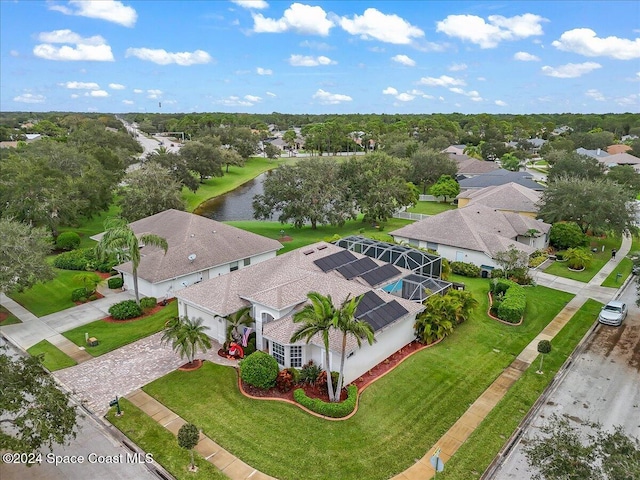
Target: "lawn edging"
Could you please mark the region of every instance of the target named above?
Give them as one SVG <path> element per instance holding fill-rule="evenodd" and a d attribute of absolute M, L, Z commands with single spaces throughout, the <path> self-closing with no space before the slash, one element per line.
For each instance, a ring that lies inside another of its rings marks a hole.
<path fill-rule="evenodd" d="M 513 323 L 505 321 L 491 314 L 491 309 L 493 305 L 493 299 L 491 291 L 488 292 L 489 304 L 489 308 L 487 312 L 488 317 L 505 325 L 512 326 L 517 326 L 522 325 L 524 318 L 524 314 L 521 318 L 518 323 Z"/>

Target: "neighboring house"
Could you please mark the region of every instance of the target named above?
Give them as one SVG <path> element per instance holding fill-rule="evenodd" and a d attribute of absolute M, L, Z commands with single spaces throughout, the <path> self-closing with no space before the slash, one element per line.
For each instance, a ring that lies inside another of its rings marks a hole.
<path fill-rule="evenodd" d="M 389 234 L 398 242 L 405 242 L 418 247 L 431 249 L 450 261 L 458 261 L 475 264 L 481 268 L 484 276 L 488 276 L 491 270 L 499 266 L 494 259 L 496 254 L 508 250 L 511 246 L 528 255 L 537 250 L 548 246 L 548 233 L 551 225 L 529 217 L 510 212 L 501 212 L 486 206 L 477 204 L 454 210 L 447 211 L 403 227 Z"/>
<path fill-rule="evenodd" d="M 612 145 L 608 146 L 606 150 L 609 155 L 614 155 L 620 153 L 625 153 L 633 149 L 632 148 L 632 147 L 628 145 L 622 144 L 614 144 L 616 145 Z"/>
<path fill-rule="evenodd" d="M 602 159 L 599 159 L 600 162 L 604 164 L 609 168 L 614 167 L 620 165 L 627 165 L 631 166 L 638 172 L 640 172 L 640 158 L 627 153 L 617 153 Z"/>
<path fill-rule="evenodd" d="M 456 198 L 458 199 L 458 209 L 469 206 L 482 205 L 503 212 L 513 212 L 533 218 L 537 215 L 538 209 L 537 205 L 541 198 L 541 192 L 533 190 L 513 182 L 498 186 L 492 186 L 481 189 L 472 189 L 459 194 Z"/>
<path fill-rule="evenodd" d="M 131 228 L 137 235 L 148 233 L 157 235 L 166 239 L 169 247 L 166 256 L 161 248 L 141 246 L 141 261 L 137 271 L 138 275 L 139 291 L 142 295 L 160 298 L 170 298 L 175 296 L 178 291 L 190 285 L 262 262 L 274 257 L 282 245 L 277 241 L 194 214 L 171 209 L 129 224 Z M 125 288 L 133 290 L 133 282 L 131 261 L 114 267 L 123 276 Z M 90 238 L 99 241 L 104 233 Z"/>
<path fill-rule="evenodd" d="M 513 182 L 530 189 L 537 191 L 543 191 L 545 187 L 533 181 L 533 177 L 530 173 L 524 172 L 513 172 L 503 169 L 496 169 L 496 170 L 478 175 L 471 178 L 463 179 L 459 181 L 461 192 L 472 189 L 479 189 L 491 186 L 498 186 Z"/>
<path fill-rule="evenodd" d="M 638 138 L 640 138 L 636 135 L 625 135 L 621 137 L 621 141 L 625 141 L 634 140 Z"/>
<path fill-rule="evenodd" d="M 415 276 L 412 272 L 326 242 L 318 242 L 221 277 L 213 278 L 180 291 L 177 295 L 179 314 L 194 318 L 202 318 L 209 328 L 207 334 L 222 344 L 225 340 L 227 321 L 223 318 L 245 307 L 251 307 L 251 315 L 255 322 L 256 348 L 267 352 L 275 357 L 281 367 L 300 367 L 311 360 L 324 367 L 324 347 L 320 337 L 314 337 L 308 344 L 303 341 L 291 343 L 290 338 L 300 325 L 293 322 L 293 315 L 308 302 L 307 294 L 313 291 L 330 296 L 337 308 L 349 297 L 364 295 L 356 312 L 356 317 L 371 324 L 374 329 L 376 342 L 369 346 L 365 341 L 359 349 L 354 338 L 348 338 L 345 370 L 345 383 L 351 382 L 395 352 L 415 339 L 414 326 L 416 315 L 425 308 L 421 303 L 403 298 L 401 291 L 389 287 L 397 284 L 407 277 Z M 330 335 L 330 369 L 338 370 L 343 337 L 335 329 Z"/>
<path fill-rule="evenodd" d="M 470 178 L 481 174 L 491 172 L 500 168 L 499 166 L 494 162 L 475 159 L 464 154 L 453 154 L 449 153 L 448 157 L 456 162 L 458 170 L 456 179 L 461 180 L 465 178 Z"/>
<path fill-rule="evenodd" d="M 28 144 L 32 143 L 43 138 L 41 134 L 24 134 L 25 139 L 24 142 Z M 17 148 L 19 141 L 4 141 L 0 142 L 0 148 Z"/>
<path fill-rule="evenodd" d="M 552 131 L 552 135 L 556 136 L 566 134 L 573 132 L 573 128 L 565 125 L 556 128 Z"/>
<path fill-rule="evenodd" d="M 460 155 L 464 154 L 464 150 L 465 150 L 467 146 L 465 145 L 450 145 L 450 146 L 443 150 L 442 149 L 442 153 L 444 153 L 456 155 Z"/>
<path fill-rule="evenodd" d="M 598 159 L 600 159 L 608 157 L 610 155 L 605 151 L 604 150 L 597 148 L 599 149 L 589 150 L 581 147 L 577 149 L 576 148 L 576 153 Z"/>
<path fill-rule="evenodd" d="M 547 142 L 547 140 L 539 138 L 534 138 L 530 139 L 522 140 L 527 143 L 531 146 L 527 149 L 527 152 L 533 155 L 538 155 L 541 149 Z M 512 141 L 507 143 L 507 146 L 517 149 L 520 143 L 521 142 Z"/>

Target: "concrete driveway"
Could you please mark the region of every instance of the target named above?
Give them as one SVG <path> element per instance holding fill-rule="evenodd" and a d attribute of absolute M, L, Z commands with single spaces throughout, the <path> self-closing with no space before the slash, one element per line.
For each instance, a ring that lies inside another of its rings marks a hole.
<path fill-rule="evenodd" d="M 550 416 L 554 414 L 565 416 L 577 426 L 586 421 L 601 423 L 605 429 L 610 430 L 615 426 L 622 425 L 628 435 L 640 438 L 640 309 L 635 304 L 636 296 L 635 281 L 622 292 L 620 299 L 630 306 L 628 317 L 621 327 L 598 326 L 594 333 L 589 337 L 583 348 L 538 412 L 534 416 L 522 435 L 524 439 L 538 436 L 540 426 L 545 424 Z M 503 480 L 511 479 L 524 480 L 529 479 L 533 476 L 522 450 L 522 443 L 518 442 L 496 473 L 488 478 Z"/>

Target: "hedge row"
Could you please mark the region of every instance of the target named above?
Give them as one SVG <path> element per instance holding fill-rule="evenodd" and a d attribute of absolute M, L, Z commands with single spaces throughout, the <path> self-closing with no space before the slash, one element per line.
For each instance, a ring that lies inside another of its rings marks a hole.
<path fill-rule="evenodd" d="M 295 401 L 310 410 L 321 415 L 334 418 L 341 418 L 346 416 L 353 412 L 355 408 L 357 399 L 357 386 L 353 385 L 349 385 L 347 388 L 348 396 L 345 401 L 336 403 L 325 402 L 317 398 L 311 398 L 306 395 L 303 389 L 296 389 L 294 392 L 294 397 Z"/>
<path fill-rule="evenodd" d="M 122 288 L 123 284 L 124 283 L 122 278 L 120 277 L 112 277 L 108 279 L 108 287 L 111 289 L 117 289 Z"/>
<path fill-rule="evenodd" d="M 90 271 L 97 270 L 101 272 L 110 272 L 117 262 L 113 261 L 109 262 L 98 262 L 95 256 L 94 249 L 92 248 L 82 248 L 62 253 L 55 257 L 54 262 L 54 267 L 62 269 L 69 270 Z"/>
<path fill-rule="evenodd" d="M 518 323 L 523 317 L 526 307 L 526 295 L 523 287 L 512 281 L 504 279 L 501 279 L 494 282 L 491 288 L 493 295 L 493 302 L 499 302 L 496 312 L 499 318 L 510 323 Z M 501 299 L 498 298 L 502 295 Z"/>
<path fill-rule="evenodd" d="M 108 309 L 109 313 L 114 319 L 119 320 L 124 320 L 134 318 L 142 315 L 143 312 L 140 306 L 133 300 L 127 300 L 120 302 L 113 305 Z"/>
<path fill-rule="evenodd" d="M 453 273 L 456 274 L 468 277 L 480 277 L 481 273 L 480 267 L 470 263 L 455 261 L 457 262 L 451 262 L 450 266 Z"/>
<path fill-rule="evenodd" d="M 157 303 L 157 298 L 155 297 L 145 297 L 141 299 L 140 300 L 140 307 L 143 309 L 150 309 L 156 307 Z"/>

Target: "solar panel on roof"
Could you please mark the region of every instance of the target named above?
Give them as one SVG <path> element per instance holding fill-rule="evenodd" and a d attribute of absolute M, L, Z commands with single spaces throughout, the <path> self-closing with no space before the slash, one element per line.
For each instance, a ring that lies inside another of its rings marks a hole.
<path fill-rule="evenodd" d="M 341 266 L 336 269 L 342 275 L 348 280 L 352 280 L 351 279 L 375 268 L 378 266 L 370 257 L 365 257 L 355 261 Z"/>
<path fill-rule="evenodd" d="M 357 259 L 351 252 L 344 250 L 319 259 L 313 262 L 324 272 L 336 269 L 336 268 L 348 263 L 352 262 Z"/>
<path fill-rule="evenodd" d="M 393 264 L 385 264 L 361 275 L 361 278 L 370 285 L 373 286 L 377 285 L 401 273 Z"/>
<path fill-rule="evenodd" d="M 367 313 L 384 304 L 384 300 L 383 300 L 376 294 L 372 291 L 367 291 L 363 296 L 359 303 L 355 313 L 355 317 L 358 318 Z"/>

